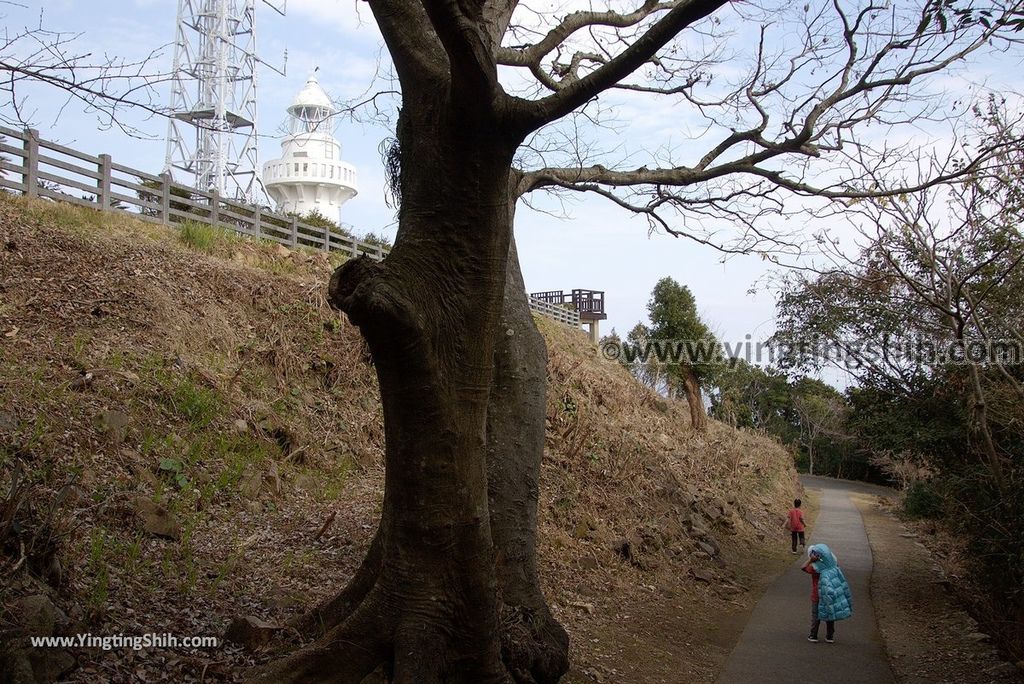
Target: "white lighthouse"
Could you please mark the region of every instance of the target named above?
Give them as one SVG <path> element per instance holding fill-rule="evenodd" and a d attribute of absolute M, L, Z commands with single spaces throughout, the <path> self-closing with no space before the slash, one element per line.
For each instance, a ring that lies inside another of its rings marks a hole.
<path fill-rule="evenodd" d="M 281 143 L 281 158 L 263 164 L 263 179 L 267 192 L 276 204 L 279 211 L 305 215 L 313 209 L 335 222 L 339 220 L 341 205 L 357 194 L 356 169 L 341 160 L 341 144 L 333 137 L 335 107 L 317 79 L 315 69 L 287 111 L 290 116 L 289 133 Z"/>

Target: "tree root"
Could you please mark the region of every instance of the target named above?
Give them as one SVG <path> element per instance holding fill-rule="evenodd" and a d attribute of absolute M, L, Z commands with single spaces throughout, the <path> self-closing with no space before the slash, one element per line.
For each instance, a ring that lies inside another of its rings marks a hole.
<path fill-rule="evenodd" d="M 376 536 L 363 566 L 343 592 L 321 604 L 302 619 L 302 623 L 321 635 L 315 642 L 253 671 L 248 680 L 254 684 L 331 682 L 341 684 L 358 684 L 382 665 L 393 684 L 428 684 L 446 681 L 484 684 L 555 684 L 567 670 L 568 636 L 543 606 L 539 611 L 515 606 L 502 607 L 500 619 L 500 656 L 488 654 L 488 639 L 483 637 L 469 648 L 459 639 L 463 650 L 453 653 L 448 629 L 441 626 L 442 621 L 431 621 L 412 613 L 399 620 L 391 602 L 384 599 L 379 584 L 379 545 Z M 370 589 L 363 591 L 368 581 Z"/>
<path fill-rule="evenodd" d="M 337 684 L 359 684 L 383 662 L 388 659 L 391 639 L 386 619 L 381 613 L 379 601 L 372 594 L 341 624 L 333 628 L 317 642 L 254 670 L 247 679 L 251 684 L 308 684 L 316 682 L 331 682 Z"/>
<path fill-rule="evenodd" d="M 291 624 L 292 628 L 305 638 L 318 638 L 345 621 L 359 606 L 376 584 L 381 569 L 383 545 L 379 529 L 375 534 L 366 555 L 356 573 L 341 592 L 321 602 L 317 607 L 295 619 Z"/>
<path fill-rule="evenodd" d="M 568 669 L 568 635 L 558 622 L 554 620 L 547 610 L 536 611 L 516 606 L 504 606 L 501 612 L 501 642 L 502 660 L 516 684 L 555 684 Z"/>

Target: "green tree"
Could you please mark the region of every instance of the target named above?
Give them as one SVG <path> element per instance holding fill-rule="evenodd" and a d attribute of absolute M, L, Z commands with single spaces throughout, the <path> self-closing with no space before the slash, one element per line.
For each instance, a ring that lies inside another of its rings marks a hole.
<path fill-rule="evenodd" d="M 668 362 L 661 371 L 662 377 L 672 395 L 686 397 L 693 427 L 698 430 L 706 429 L 707 417 L 701 388 L 711 383 L 723 364 L 719 343 L 709 328 L 701 319 L 697 311 L 695 299 L 688 287 L 680 284 L 670 277 L 664 277 L 654 286 L 648 306 L 648 312 L 651 323 L 649 338 L 654 344 L 663 345 L 658 361 Z"/>
<path fill-rule="evenodd" d="M 792 431 L 793 426 L 791 389 L 787 377 L 779 371 L 771 368 L 765 369 L 751 364 L 742 359 L 734 359 L 720 369 L 709 393 L 712 416 L 735 427 L 761 430 L 776 437 L 784 443 L 794 442 Z"/>
<path fill-rule="evenodd" d="M 359 239 L 368 244 L 369 244 L 389 249 L 392 247 L 392 241 L 385 235 L 372 232 L 367 232 Z"/>
<path fill-rule="evenodd" d="M 651 330 L 647 325 L 638 322 L 629 332 L 626 339 L 627 352 L 622 359 L 627 367 L 639 381 L 658 391 L 665 390 L 664 383 L 665 376 L 663 367 L 656 355 L 645 353 L 648 351 L 651 340 Z"/>
<path fill-rule="evenodd" d="M 838 475 L 841 468 L 843 453 L 837 446 L 848 439 L 843 432 L 846 410 L 844 398 L 836 389 L 819 380 L 812 378 L 802 378 L 792 384 L 792 404 L 799 428 L 799 442 L 807 459 L 807 470 L 809 474 L 815 474 L 815 456 L 823 450 L 827 456 L 831 456 L 824 468 L 819 467 L 819 473 Z"/>
<path fill-rule="evenodd" d="M 1024 395 L 1019 358 L 1004 359 L 1003 352 L 1018 358 L 1024 338 L 1019 332 L 1024 310 L 1016 291 L 1023 284 L 1024 238 L 1019 227 L 1024 216 L 1024 194 L 1017 179 L 1024 170 L 1024 145 L 1019 134 L 1008 126 L 1000 104 L 991 99 L 986 106 L 975 109 L 982 127 L 976 134 L 983 144 L 1000 143 L 1001 151 L 988 166 L 944 187 L 907 194 L 893 200 L 867 200 L 848 207 L 848 215 L 864 236 L 861 250 L 853 256 L 833 251 L 832 266 L 813 274 L 793 276 L 780 296 L 777 342 L 798 351 L 803 341 L 812 340 L 842 351 L 861 385 L 912 398 L 939 376 L 962 392 L 959 402 L 971 407 L 971 435 L 995 481 L 1001 481 L 1008 457 L 997 443 L 998 423 L 1012 427 L 1017 406 Z M 793 354 L 788 361 L 795 367 L 821 367 L 825 359 Z"/>

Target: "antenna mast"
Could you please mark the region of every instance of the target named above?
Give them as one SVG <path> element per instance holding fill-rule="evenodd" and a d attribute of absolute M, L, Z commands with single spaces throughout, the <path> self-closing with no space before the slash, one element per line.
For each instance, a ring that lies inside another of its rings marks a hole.
<path fill-rule="evenodd" d="M 181 179 L 202 190 L 218 190 L 221 195 L 251 202 L 261 199 L 263 194 L 257 147 L 257 63 L 261 62 L 256 55 L 255 0 L 179 0 L 177 17 L 170 114 L 164 172 L 180 172 L 190 177 Z M 284 7 L 267 4 L 279 13 L 284 15 Z"/>

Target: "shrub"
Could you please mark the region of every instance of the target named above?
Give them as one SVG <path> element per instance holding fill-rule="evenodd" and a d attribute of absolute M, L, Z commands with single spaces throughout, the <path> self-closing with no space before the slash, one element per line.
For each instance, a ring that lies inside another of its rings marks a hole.
<path fill-rule="evenodd" d="M 905 491 L 903 501 L 903 509 L 910 516 L 921 518 L 937 518 L 943 515 L 945 506 L 943 497 L 929 481 L 918 480 L 911 483 Z"/>
<path fill-rule="evenodd" d="M 139 190 L 135 193 L 140 200 L 158 205 L 162 202 L 162 182 L 139 177 L 138 183 L 152 191 Z M 194 201 L 200 200 L 201 196 L 195 194 L 187 187 L 176 185 L 171 185 L 170 190 L 171 197 Z M 170 208 L 179 211 L 208 217 L 209 211 L 171 199 Z M 145 216 L 159 216 L 159 210 L 151 207 L 141 207 L 140 213 Z M 168 216 L 169 223 L 180 223 L 188 220 L 178 215 Z"/>
<path fill-rule="evenodd" d="M 948 491 L 955 492 L 949 523 L 968 541 L 969 565 L 976 583 L 983 591 L 972 597 L 976 613 L 1015 661 L 1024 658 L 1024 467 L 1018 463 L 1010 463 L 1001 482 L 979 468 L 967 469 L 947 478 Z"/>
<path fill-rule="evenodd" d="M 372 232 L 368 232 L 360 238 L 361 241 L 367 244 L 381 247 L 386 249 L 390 249 L 393 246 L 390 240 L 384 235 L 379 235 Z"/>
<path fill-rule="evenodd" d="M 336 221 L 332 220 L 316 209 L 312 209 L 305 214 L 299 216 L 300 220 L 311 226 L 324 229 L 328 229 L 334 232 L 348 237 L 352 237 L 351 232 L 339 225 Z"/>

